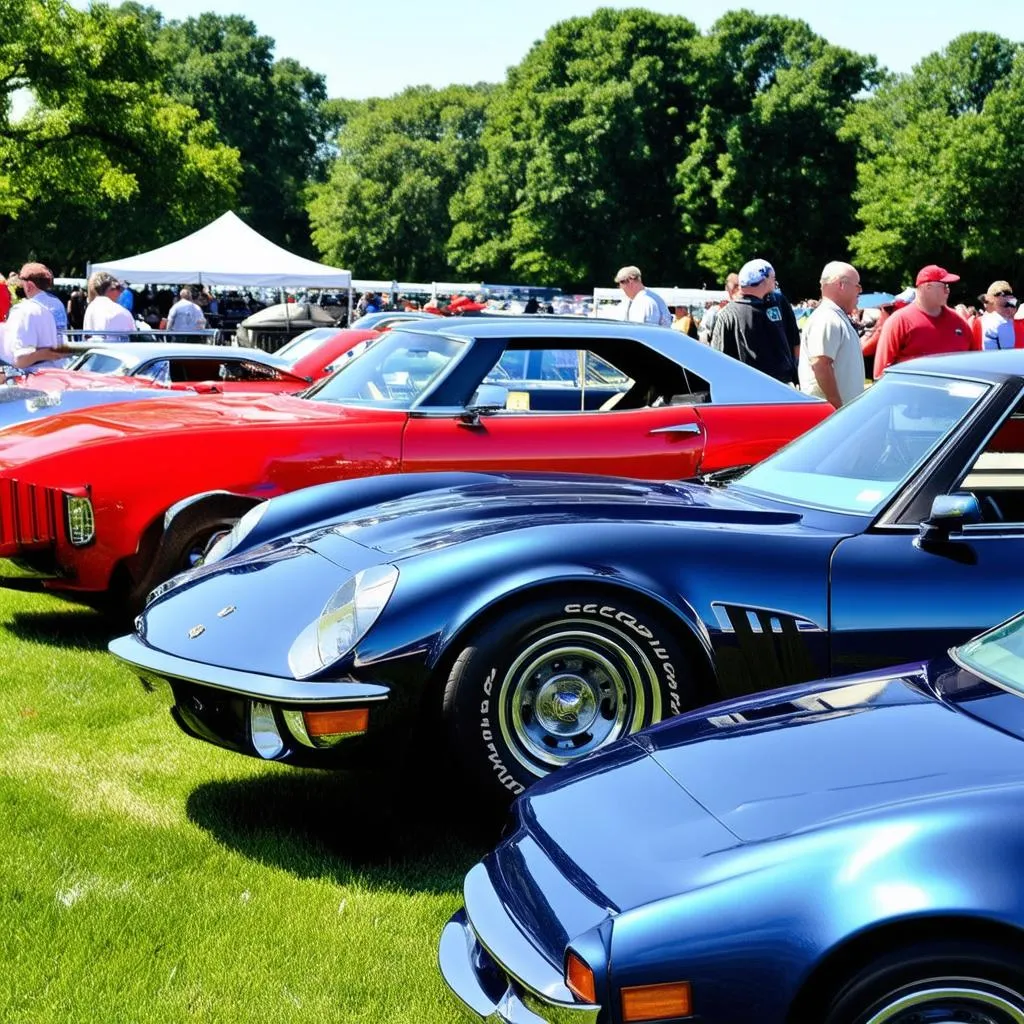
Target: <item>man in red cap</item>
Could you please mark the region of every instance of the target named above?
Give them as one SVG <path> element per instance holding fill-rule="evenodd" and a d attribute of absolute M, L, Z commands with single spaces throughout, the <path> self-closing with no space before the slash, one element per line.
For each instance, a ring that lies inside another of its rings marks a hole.
<path fill-rule="evenodd" d="M 966 351 L 978 347 L 968 324 L 947 305 L 950 284 L 961 280 L 958 276 L 935 264 L 923 267 L 916 276 L 914 301 L 888 318 L 883 326 L 875 354 L 873 377 L 878 379 L 887 366 L 920 356 Z"/>

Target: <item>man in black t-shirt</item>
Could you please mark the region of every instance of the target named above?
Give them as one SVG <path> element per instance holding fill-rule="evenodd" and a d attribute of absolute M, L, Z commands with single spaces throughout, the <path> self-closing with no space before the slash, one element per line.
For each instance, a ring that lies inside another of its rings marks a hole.
<path fill-rule="evenodd" d="M 796 385 L 798 381 L 796 355 L 799 339 L 795 317 L 787 300 L 777 290 L 774 268 L 764 259 L 755 259 L 745 264 L 739 271 L 739 295 L 723 308 L 715 319 L 711 341 L 713 348 L 756 368 L 785 383 Z"/>

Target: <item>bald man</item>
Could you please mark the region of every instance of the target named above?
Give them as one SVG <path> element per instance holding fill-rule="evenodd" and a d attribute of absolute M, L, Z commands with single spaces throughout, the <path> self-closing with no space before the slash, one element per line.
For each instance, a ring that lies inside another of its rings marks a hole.
<path fill-rule="evenodd" d="M 832 261 L 823 268 L 820 282 L 821 300 L 809 319 L 805 329 L 800 351 L 798 370 L 800 389 L 806 394 L 825 399 L 837 408 L 853 399 L 865 389 L 864 365 L 859 336 L 851 320 L 851 315 L 856 308 L 861 292 L 859 272 L 849 263 Z"/>

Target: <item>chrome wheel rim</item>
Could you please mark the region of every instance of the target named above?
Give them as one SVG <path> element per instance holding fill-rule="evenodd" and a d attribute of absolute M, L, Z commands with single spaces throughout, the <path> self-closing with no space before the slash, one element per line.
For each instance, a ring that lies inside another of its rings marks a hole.
<path fill-rule="evenodd" d="M 596 630 L 592 622 L 571 620 L 556 624 L 519 653 L 496 688 L 499 696 L 499 727 L 505 744 L 517 761 L 538 777 L 604 746 L 661 717 L 661 698 L 657 674 L 646 651 L 627 633 L 608 625 Z"/>
<path fill-rule="evenodd" d="M 931 987 L 901 996 L 874 1013 L 864 1024 L 1024 1024 L 1024 999 L 1015 992 L 979 982 L 960 980 L 954 982 L 936 983 Z"/>

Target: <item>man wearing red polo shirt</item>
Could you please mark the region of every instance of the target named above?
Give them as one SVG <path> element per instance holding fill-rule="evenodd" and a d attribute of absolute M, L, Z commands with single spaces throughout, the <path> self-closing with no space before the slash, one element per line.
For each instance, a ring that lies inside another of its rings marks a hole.
<path fill-rule="evenodd" d="M 928 265 L 920 270 L 916 277 L 914 301 L 889 317 L 883 326 L 875 354 L 873 377 L 878 379 L 887 366 L 920 356 L 966 351 L 978 346 L 967 323 L 947 305 L 950 284 L 959 281 L 959 277 L 936 265 Z"/>

